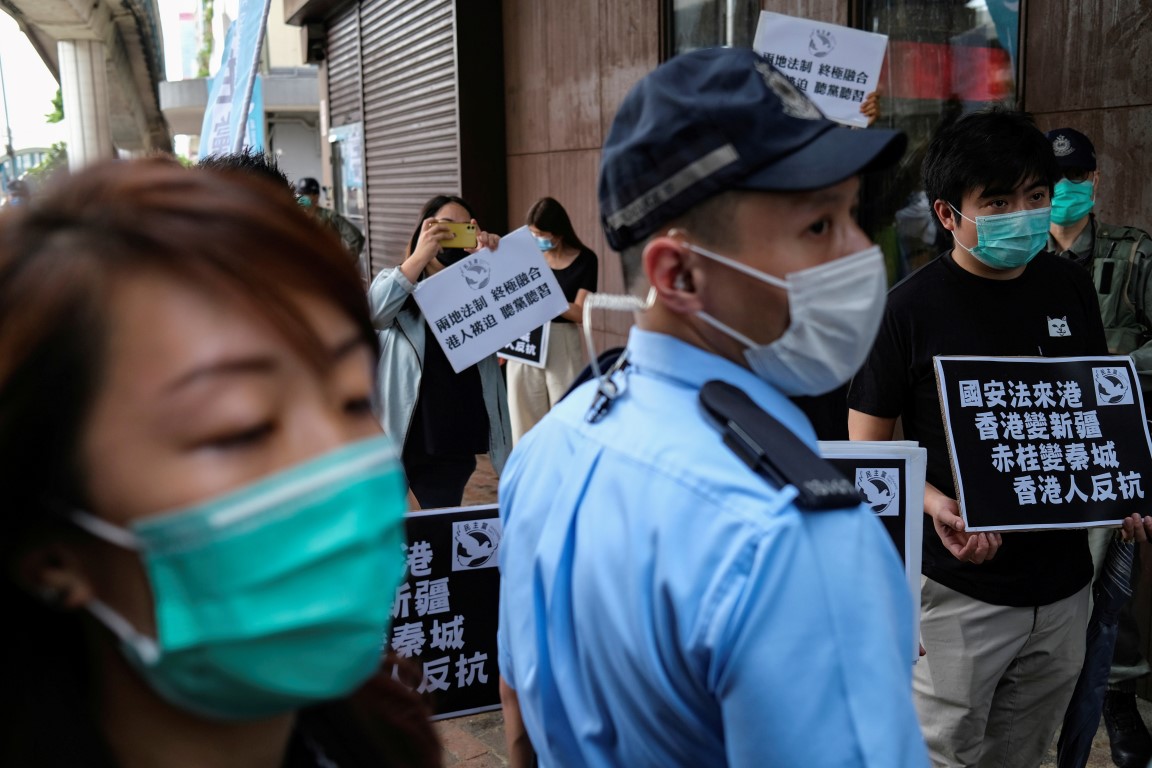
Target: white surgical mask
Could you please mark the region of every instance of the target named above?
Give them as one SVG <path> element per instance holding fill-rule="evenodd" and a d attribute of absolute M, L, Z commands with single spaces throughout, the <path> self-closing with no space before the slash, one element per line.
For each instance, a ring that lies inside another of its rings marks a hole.
<path fill-rule="evenodd" d="M 760 344 L 705 312 L 697 313 L 700 318 L 746 347 L 744 354 L 750 370 L 789 396 L 824 394 L 847 382 L 860 368 L 870 351 L 883 315 L 887 285 L 883 256 L 878 246 L 823 264 L 786 275 L 783 280 L 742 263 L 687 242 L 685 246 L 696 253 L 735 269 L 756 279 L 787 291 L 791 323 L 779 338 L 768 344 Z"/>

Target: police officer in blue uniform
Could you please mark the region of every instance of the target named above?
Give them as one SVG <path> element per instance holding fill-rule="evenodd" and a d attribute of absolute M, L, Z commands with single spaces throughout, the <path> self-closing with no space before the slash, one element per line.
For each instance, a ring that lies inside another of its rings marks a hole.
<path fill-rule="evenodd" d="M 882 315 L 886 285 L 883 260 L 854 220 L 860 174 L 898 161 L 906 139 L 892 131 L 851 131 L 830 121 L 780 73 L 749 49 L 708 49 L 677 56 L 642 79 L 620 106 L 603 152 L 599 193 L 602 223 L 635 295 L 649 294 L 623 355 L 605 376 L 577 388 L 516 446 L 501 481 L 502 570 L 499 647 L 507 733 L 513 765 L 539 765 L 923 766 L 928 762 L 911 698 L 913 605 L 895 548 L 850 486 L 816 455 L 813 429 L 788 396 L 825 393 L 847 381 L 867 354 Z"/>

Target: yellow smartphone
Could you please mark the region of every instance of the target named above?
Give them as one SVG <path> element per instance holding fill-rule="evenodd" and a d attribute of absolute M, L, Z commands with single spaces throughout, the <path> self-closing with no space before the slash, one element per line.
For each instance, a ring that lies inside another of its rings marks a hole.
<path fill-rule="evenodd" d="M 477 247 L 477 240 L 476 225 L 470 222 L 465 223 L 453 222 L 439 222 L 443 225 L 449 228 L 453 234 L 451 238 L 439 241 L 441 248 L 473 248 Z"/>

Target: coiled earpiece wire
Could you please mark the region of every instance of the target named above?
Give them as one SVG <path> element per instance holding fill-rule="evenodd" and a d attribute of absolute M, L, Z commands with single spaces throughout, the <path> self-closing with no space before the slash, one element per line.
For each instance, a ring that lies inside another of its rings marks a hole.
<path fill-rule="evenodd" d="M 648 310 L 654 303 L 657 292 L 651 287 L 645 299 L 630 295 L 621 295 L 593 293 L 586 296 L 583 305 L 582 313 L 584 337 L 589 351 L 591 368 L 597 380 L 596 392 L 593 403 L 585 418 L 593 424 L 606 414 L 612 403 L 624 390 L 623 381 L 619 385 L 611 378 L 627 364 L 628 352 L 627 347 L 607 371 L 601 371 L 593 339 L 591 324 L 591 313 L 593 309 L 616 311 L 642 312 Z"/>

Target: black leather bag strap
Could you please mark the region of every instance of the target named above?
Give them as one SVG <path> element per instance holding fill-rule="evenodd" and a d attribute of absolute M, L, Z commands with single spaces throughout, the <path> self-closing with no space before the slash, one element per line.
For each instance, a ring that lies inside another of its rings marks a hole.
<path fill-rule="evenodd" d="M 863 499 L 855 486 L 834 467 L 813 451 L 779 421 L 762 409 L 742 390 L 726 382 L 714 380 L 706 383 L 700 391 L 699 401 L 723 436 L 724 443 L 755 472 L 779 489 L 792 484 L 798 491 L 796 506 L 809 511 L 841 509 L 858 505 Z"/>

